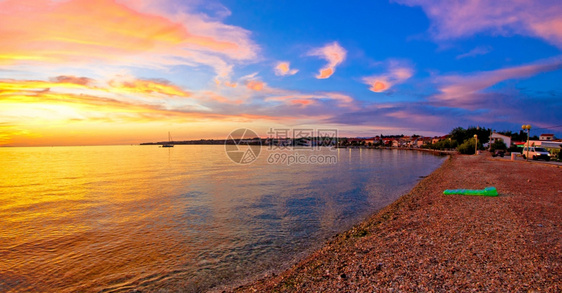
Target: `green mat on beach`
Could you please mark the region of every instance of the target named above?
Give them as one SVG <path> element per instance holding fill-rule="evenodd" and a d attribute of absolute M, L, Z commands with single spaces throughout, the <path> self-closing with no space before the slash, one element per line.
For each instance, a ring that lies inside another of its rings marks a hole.
<path fill-rule="evenodd" d="M 486 187 L 486 188 L 478 190 L 470 189 L 450 189 L 452 190 L 447 189 L 442 193 L 446 195 L 451 195 L 455 194 L 460 195 L 469 195 L 490 196 L 499 196 L 495 187 Z"/>

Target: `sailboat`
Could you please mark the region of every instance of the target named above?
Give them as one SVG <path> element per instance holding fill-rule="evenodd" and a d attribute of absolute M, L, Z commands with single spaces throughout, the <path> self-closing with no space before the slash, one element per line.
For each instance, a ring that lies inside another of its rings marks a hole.
<path fill-rule="evenodd" d="M 168 132 L 168 143 L 163 144 L 161 147 L 170 148 L 170 147 L 174 147 L 174 145 L 172 143 L 170 132 Z"/>

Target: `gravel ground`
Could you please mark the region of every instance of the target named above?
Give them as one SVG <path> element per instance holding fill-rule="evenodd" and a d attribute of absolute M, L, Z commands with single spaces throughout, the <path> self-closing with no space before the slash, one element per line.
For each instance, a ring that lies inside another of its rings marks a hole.
<path fill-rule="evenodd" d="M 410 192 L 363 223 L 335 237 L 322 248 L 281 274 L 268 276 L 256 282 L 234 289 L 238 292 L 386 292 L 417 291 L 421 292 L 482 291 L 512 292 L 531 291 L 561 292 L 562 268 L 562 167 L 514 161 L 492 160 L 488 154 L 476 156 L 454 155 L 437 170 L 423 180 Z M 500 196 L 494 197 L 443 195 L 443 190 L 461 188 L 480 189 L 495 185 Z"/>

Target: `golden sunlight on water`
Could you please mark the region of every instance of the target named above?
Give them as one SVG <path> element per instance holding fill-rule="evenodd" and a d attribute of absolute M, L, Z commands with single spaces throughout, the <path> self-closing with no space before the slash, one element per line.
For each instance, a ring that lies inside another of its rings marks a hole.
<path fill-rule="evenodd" d="M 444 159 L 420 153 L 365 150 L 322 150 L 316 152 L 337 156 L 339 163 L 332 165 L 297 165 L 269 164 L 265 161 L 268 151 L 264 150 L 263 158 L 250 165 L 236 165 L 228 159 L 222 146 L 177 146 L 171 150 L 151 146 L 104 146 L 102 147 L 0 148 L 0 292 L 84 292 L 146 290 L 199 291 L 240 281 L 279 267 L 280 263 L 287 264 L 302 252 L 317 246 L 327 237 L 348 227 L 375 210 L 389 203 L 413 186 L 419 176 L 429 174 Z"/>

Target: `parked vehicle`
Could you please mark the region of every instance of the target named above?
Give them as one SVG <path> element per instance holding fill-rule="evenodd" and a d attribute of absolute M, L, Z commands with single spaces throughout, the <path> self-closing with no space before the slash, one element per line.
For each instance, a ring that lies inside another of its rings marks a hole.
<path fill-rule="evenodd" d="M 527 148 L 529 147 L 524 147 L 522 152 L 523 158 L 527 159 L 527 156 L 532 159 L 534 160 L 543 159 L 547 161 L 551 160 L 550 159 L 550 154 L 545 148 L 539 147 L 533 147 Z"/>
<path fill-rule="evenodd" d="M 505 153 L 505 150 L 495 150 L 492 154 L 493 157 L 497 157 L 499 155 L 500 157 L 504 157 Z"/>

